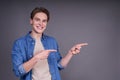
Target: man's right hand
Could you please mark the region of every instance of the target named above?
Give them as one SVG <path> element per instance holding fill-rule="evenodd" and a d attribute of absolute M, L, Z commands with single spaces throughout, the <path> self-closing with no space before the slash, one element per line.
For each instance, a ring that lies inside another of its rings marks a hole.
<path fill-rule="evenodd" d="M 56 52 L 58 50 L 50 49 L 48 50 L 43 50 L 35 55 L 36 59 L 39 60 L 47 59 L 50 53 L 52 52 Z"/>

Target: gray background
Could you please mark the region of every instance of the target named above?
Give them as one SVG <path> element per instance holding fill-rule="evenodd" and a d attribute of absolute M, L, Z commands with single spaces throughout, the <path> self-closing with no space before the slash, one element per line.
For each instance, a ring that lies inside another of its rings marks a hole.
<path fill-rule="evenodd" d="M 120 80 L 120 35 L 119 37 L 120 31 L 120 1 L 111 0 L 107 1 L 103 0 L 84 1 L 76 0 L 71 1 L 69 0 L 58 0 L 60 1 L 52 0 L 20 0 L 1 0 L 0 5 L 0 80 L 18 80 L 15 76 L 12 71 L 11 58 L 11 51 L 12 45 L 14 40 L 26 34 L 30 29 L 31 31 L 31 24 L 30 26 L 29 21 L 30 12 L 37 6 L 41 6 L 45 7 L 49 10 L 51 14 L 51 18 L 49 22 L 47 27 L 46 34 L 47 34 L 56 38 L 58 42 L 62 56 L 64 56 L 67 52 L 73 45 L 78 43 L 87 42 L 89 45 L 82 48 L 80 54 L 73 57 L 66 69 L 65 69 L 60 72 L 61 74 L 62 80 Z"/>

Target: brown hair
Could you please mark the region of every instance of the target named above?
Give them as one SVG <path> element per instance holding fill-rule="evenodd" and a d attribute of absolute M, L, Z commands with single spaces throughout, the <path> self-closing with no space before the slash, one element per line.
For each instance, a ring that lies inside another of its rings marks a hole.
<path fill-rule="evenodd" d="M 34 17 L 36 13 L 42 12 L 46 14 L 47 16 L 47 21 L 49 21 L 50 17 L 49 11 L 45 8 L 43 7 L 36 7 L 36 9 L 35 7 L 31 13 L 30 18 L 33 19 L 33 17 Z"/>

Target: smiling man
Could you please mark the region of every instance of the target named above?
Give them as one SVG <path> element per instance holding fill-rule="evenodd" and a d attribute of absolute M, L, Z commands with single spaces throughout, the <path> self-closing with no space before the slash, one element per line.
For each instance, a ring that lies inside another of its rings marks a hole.
<path fill-rule="evenodd" d="M 40 7 L 36 7 L 31 13 L 30 19 L 30 23 L 32 26 L 32 30 L 26 35 L 22 37 L 21 37 L 14 42 L 12 52 L 12 56 L 13 70 L 16 76 L 20 77 L 20 80 L 61 80 L 59 70 L 60 70 L 66 67 L 69 62 L 73 56 L 74 55 L 80 53 L 80 49 L 83 45 L 84 46 L 88 44 L 86 43 L 77 44 L 71 48 L 68 52 L 65 57 L 63 57 L 60 55 L 58 45 L 56 39 L 52 37 L 44 34 L 44 32 L 46 28 L 48 22 L 50 18 L 49 12 L 46 8 Z"/>

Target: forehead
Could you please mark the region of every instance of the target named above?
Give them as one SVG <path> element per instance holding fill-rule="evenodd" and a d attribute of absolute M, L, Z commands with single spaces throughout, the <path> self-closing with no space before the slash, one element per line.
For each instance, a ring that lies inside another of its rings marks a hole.
<path fill-rule="evenodd" d="M 39 12 L 35 14 L 34 17 L 34 18 L 47 19 L 47 15 L 46 14 L 42 12 Z"/>

